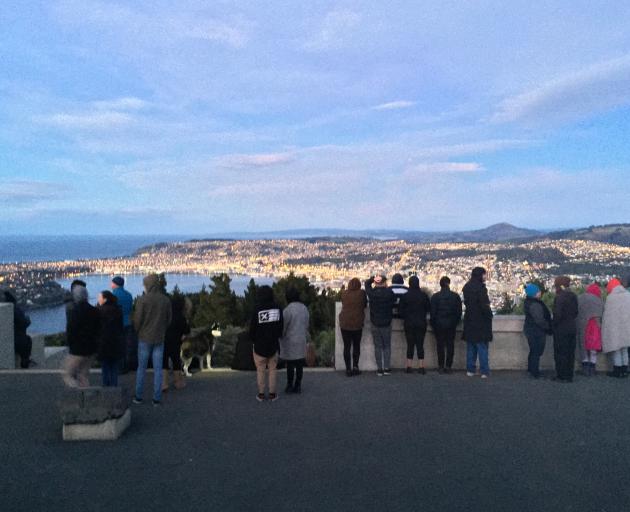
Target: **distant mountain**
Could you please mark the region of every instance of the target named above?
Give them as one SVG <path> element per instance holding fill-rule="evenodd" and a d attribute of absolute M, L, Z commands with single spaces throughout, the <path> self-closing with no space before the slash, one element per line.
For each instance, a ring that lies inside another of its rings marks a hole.
<path fill-rule="evenodd" d="M 550 232 L 542 238 L 557 240 L 561 239 L 580 240 L 587 240 L 613 244 L 624 246 L 630 246 L 630 224 L 609 224 L 611 225 L 593 226 L 587 228 Z"/>
<path fill-rule="evenodd" d="M 442 242 L 500 242 L 513 241 L 541 236 L 544 232 L 517 227 L 507 223 L 499 223 L 483 229 L 468 231 L 445 233 L 418 233 L 409 235 L 403 238 L 411 241 L 422 242 L 431 242 L 435 243 Z"/>

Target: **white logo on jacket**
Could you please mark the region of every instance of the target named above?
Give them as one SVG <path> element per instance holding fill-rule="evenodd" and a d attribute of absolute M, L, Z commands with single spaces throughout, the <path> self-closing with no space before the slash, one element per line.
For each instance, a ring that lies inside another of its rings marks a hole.
<path fill-rule="evenodd" d="M 258 320 L 259 324 L 278 322 L 280 318 L 280 309 L 271 309 L 269 310 L 263 310 L 258 313 Z"/>

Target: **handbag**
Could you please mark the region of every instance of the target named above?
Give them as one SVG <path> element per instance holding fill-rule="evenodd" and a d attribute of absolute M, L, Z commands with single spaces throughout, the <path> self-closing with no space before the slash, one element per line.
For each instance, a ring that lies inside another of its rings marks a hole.
<path fill-rule="evenodd" d="M 600 327 L 594 317 L 589 320 L 587 324 L 585 332 L 585 349 L 587 350 L 602 351 L 602 338 L 601 331 Z"/>

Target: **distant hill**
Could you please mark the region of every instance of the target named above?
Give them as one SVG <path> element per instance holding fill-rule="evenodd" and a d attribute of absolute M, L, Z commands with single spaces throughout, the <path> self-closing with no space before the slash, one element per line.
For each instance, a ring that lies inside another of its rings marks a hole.
<path fill-rule="evenodd" d="M 570 230 L 558 231 L 546 234 L 543 238 L 557 240 L 561 239 L 580 240 L 587 240 L 613 244 L 624 246 L 630 246 L 630 224 L 609 224 L 611 225 L 591 226 L 587 228 L 583 228 Z"/>

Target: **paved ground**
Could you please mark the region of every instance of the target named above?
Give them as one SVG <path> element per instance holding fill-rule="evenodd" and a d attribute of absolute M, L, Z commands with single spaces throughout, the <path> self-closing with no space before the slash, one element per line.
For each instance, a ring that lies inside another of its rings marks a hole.
<path fill-rule="evenodd" d="M 63 443 L 55 403 L 61 389 L 59 375 L 0 375 L 0 511 L 106 510 L 277 511 L 331 510 L 568 511 L 630 511 L 630 380 L 578 378 L 572 385 L 530 380 L 517 373 L 496 373 L 487 381 L 466 378 L 462 373 L 450 376 L 397 374 L 379 379 L 373 373 L 349 379 L 342 374 L 329 372 L 306 373 L 303 396 L 281 396 L 279 402 L 258 404 L 255 400 L 253 373 L 214 372 L 193 377 L 185 391 L 171 392 L 160 410 L 148 405 L 134 406 L 132 426 L 121 440 L 111 443 Z"/>

